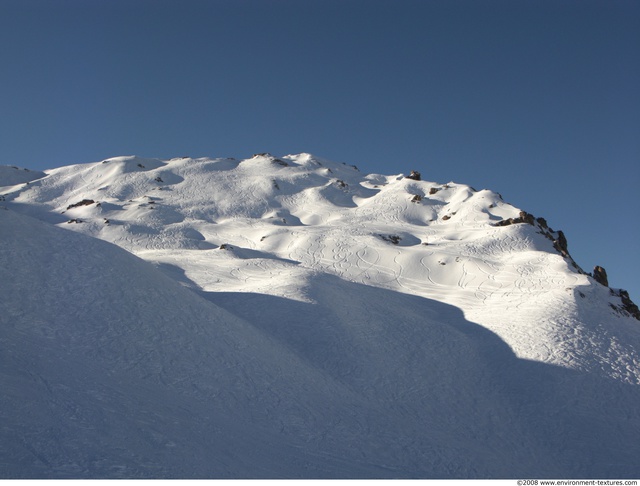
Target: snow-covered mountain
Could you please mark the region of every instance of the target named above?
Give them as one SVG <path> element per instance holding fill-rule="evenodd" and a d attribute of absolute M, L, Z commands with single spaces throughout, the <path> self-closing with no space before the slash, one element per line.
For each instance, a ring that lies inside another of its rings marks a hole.
<path fill-rule="evenodd" d="M 640 328 L 637 309 L 625 293 L 599 283 L 572 260 L 564 237 L 545 222 L 506 203 L 496 193 L 459 184 L 426 182 L 419 174 L 363 175 L 357 168 L 305 154 L 282 157 L 260 154 L 246 160 L 185 158 L 165 160 L 122 157 L 39 172 L 0 166 L 0 333 L 2 345 L 0 376 L 0 477 L 639 477 Z"/>

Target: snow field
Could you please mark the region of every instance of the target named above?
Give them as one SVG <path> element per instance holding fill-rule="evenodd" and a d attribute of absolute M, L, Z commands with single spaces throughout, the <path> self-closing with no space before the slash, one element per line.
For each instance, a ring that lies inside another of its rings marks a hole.
<path fill-rule="evenodd" d="M 538 226 L 525 224 L 497 227 L 492 224 L 520 213 L 491 191 L 391 176 L 361 174 L 353 167 L 302 154 L 278 158 L 262 154 L 246 160 L 185 158 L 166 160 L 126 157 L 50 170 L 26 184 L 7 177 L 0 180 L 0 269 L 0 330 L 2 334 L 0 472 L 1 477 L 583 477 L 637 477 L 640 328 L 635 320 L 611 309 L 617 298 L 561 256 Z"/>

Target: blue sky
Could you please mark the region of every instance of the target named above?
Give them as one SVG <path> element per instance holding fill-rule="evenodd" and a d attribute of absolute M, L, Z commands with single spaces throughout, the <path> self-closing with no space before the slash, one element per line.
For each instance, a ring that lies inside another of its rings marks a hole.
<path fill-rule="evenodd" d="M 207 0 L 0 0 L 0 163 L 42 169 L 129 154 L 166 158 L 177 156 L 247 157 L 258 151 L 281 155 L 305 152 L 358 166 L 363 172 L 396 173 L 418 169 L 428 181 L 464 183 L 500 192 L 507 202 L 546 219 L 553 228 L 565 231 L 573 257 L 589 272 L 598 263 L 608 270 L 611 286 L 626 288 L 640 302 L 640 258 L 638 254 L 640 195 L 640 1 L 518 0 Z"/>

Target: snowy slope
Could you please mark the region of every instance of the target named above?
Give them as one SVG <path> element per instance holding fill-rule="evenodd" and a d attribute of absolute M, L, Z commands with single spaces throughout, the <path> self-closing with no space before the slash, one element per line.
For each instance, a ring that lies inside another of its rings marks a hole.
<path fill-rule="evenodd" d="M 494 226 L 521 213 L 491 191 L 391 176 L 361 174 L 356 168 L 302 154 L 278 158 L 262 154 L 246 160 L 188 158 L 165 160 L 120 157 L 96 163 L 58 168 L 26 183 L 0 179 L 1 268 L 6 272 L 0 283 L 0 330 L 4 344 L 0 476 L 12 477 L 637 477 L 640 375 L 640 323 L 622 310 L 620 298 L 585 274 L 553 246 L 559 235 L 538 222 Z"/>
<path fill-rule="evenodd" d="M 24 184 L 43 177 L 47 175 L 43 172 L 39 171 L 32 171 L 27 169 L 23 169 L 13 166 L 0 166 L 0 183 L 4 186 L 10 186 Z"/>

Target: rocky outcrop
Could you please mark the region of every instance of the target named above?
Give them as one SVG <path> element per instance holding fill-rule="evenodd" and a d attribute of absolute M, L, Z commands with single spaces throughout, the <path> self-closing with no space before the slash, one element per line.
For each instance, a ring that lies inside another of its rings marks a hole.
<path fill-rule="evenodd" d="M 511 218 L 500 221 L 494 224 L 494 226 L 509 226 L 507 225 L 526 223 L 526 224 L 535 225 L 535 219 L 533 215 L 524 211 L 519 212 L 519 217 L 515 218 Z"/>
<path fill-rule="evenodd" d="M 638 320 L 640 320 L 640 310 L 636 304 L 631 300 L 627 291 L 621 289 L 617 292 L 621 299 L 623 309 L 627 312 L 632 316 Z"/>
<path fill-rule="evenodd" d="M 420 172 L 413 170 L 412 170 L 410 174 L 411 175 L 406 176 L 406 178 L 414 180 L 419 181 L 421 180 L 421 176 Z"/>
<path fill-rule="evenodd" d="M 533 215 L 529 213 L 522 211 L 519 214 L 520 218 L 524 223 L 532 225 L 535 225 L 535 219 Z"/>
<path fill-rule="evenodd" d="M 494 226 L 506 226 L 514 224 L 521 224 L 525 223 L 535 226 L 537 225 L 540 230 L 539 232 L 553 242 L 553 247 L 564 257 L 570 260 L 573 266 L 582 274 L 586 274 L 571 257 L 568 250 L 568 242 L 562 230 L 556 232 L 550 228 L 544 218 L 536 218 L 531 214 L 521 210 L 519 217 L 506 219 L 495 223 Z M 615 290 L 611 289 L 611 294 L 620 298 L 620 305 L 610 303 L 610 305 L 616 312 L 634 317 L 636 319 L 640 320 L 640 310 L 636 304 L 631 300 L 627 291 L 623 290 Z M 608 277 L 605 269 L 600 266 L 595 266 L 592 276 L 596 282 L 607 287 L 609 286 Z M 443 219 L 449 219 L 446 215 Z M 580 293 L 583 298 L 584 294 Z"/>
<path fill-rule="evenodd" d="M 615 296 L 620 298 L 621 304 L 617 305 L 612 303 L 609 304 L 612 309 L 618 313 L 624 315 L 628 315 L 640 321 L 640 310 L 636 304 L 631 300 L 629 295 L 627 291 L 622 289 L 610 289 L 611 295 Z"/>
<path fill-rule="evenodd" d="M 553 241 L 553 245 L 556 250 L 560 252 L 563 256 L 568 257 L 570 256 L 568 251 L 567 244 L 567 240 L 563 232 L 560 229 L 557 233 L 557 238 Z"/>
<path fill-rule="evenodd" d="M 544 218 L 535 218 L 535 216 L 525 211 L 521 211 L 518 217 L 505 219 L 497 222 L 493 225 L 499 227 L 512 225 L 515 224 L 528 224 L 533 226 L 537 225 L 540 230 L 539 232 L 553 242 L 553 247 L 564 257 L 571 259 L 575 267 L 581 271 L 577 265 L 572 259 L 568 251 L 568 245 L 566 237 L 562 231 L 554 232 L 548 225 Z"/>
<path fill-rule="evenodd" d="M 89 205 L 95 203 L 95 201 L 90 199 L 83 199 L 83 200 L 77 203 L 69 205 L 67 208 L 67 210 L 77 207 L 79 207 Z"/>
<path fill-rule="evenodd" d="M 610 289 L 611 295 L 620 298 L 621 304 L 617 305 L 612 303 L 609 304 L 616 312 L 629 315 L 640 321 L 640 310 L 636 304 L 631 299 L 627 291 L 622 289 Z M 595 266 L 592 275 L 595 281 L 607 287 L 609 286 L 607 274 L 605 269 L 600 266 Z"/>
<path fill-rule="evenodd" d="M 599 266 L 595 266 L 593 272 L 593 278 L 599 283 L 607 287 L 609 286 L 608 279 L 606 271 L 603 267 Z"/>

